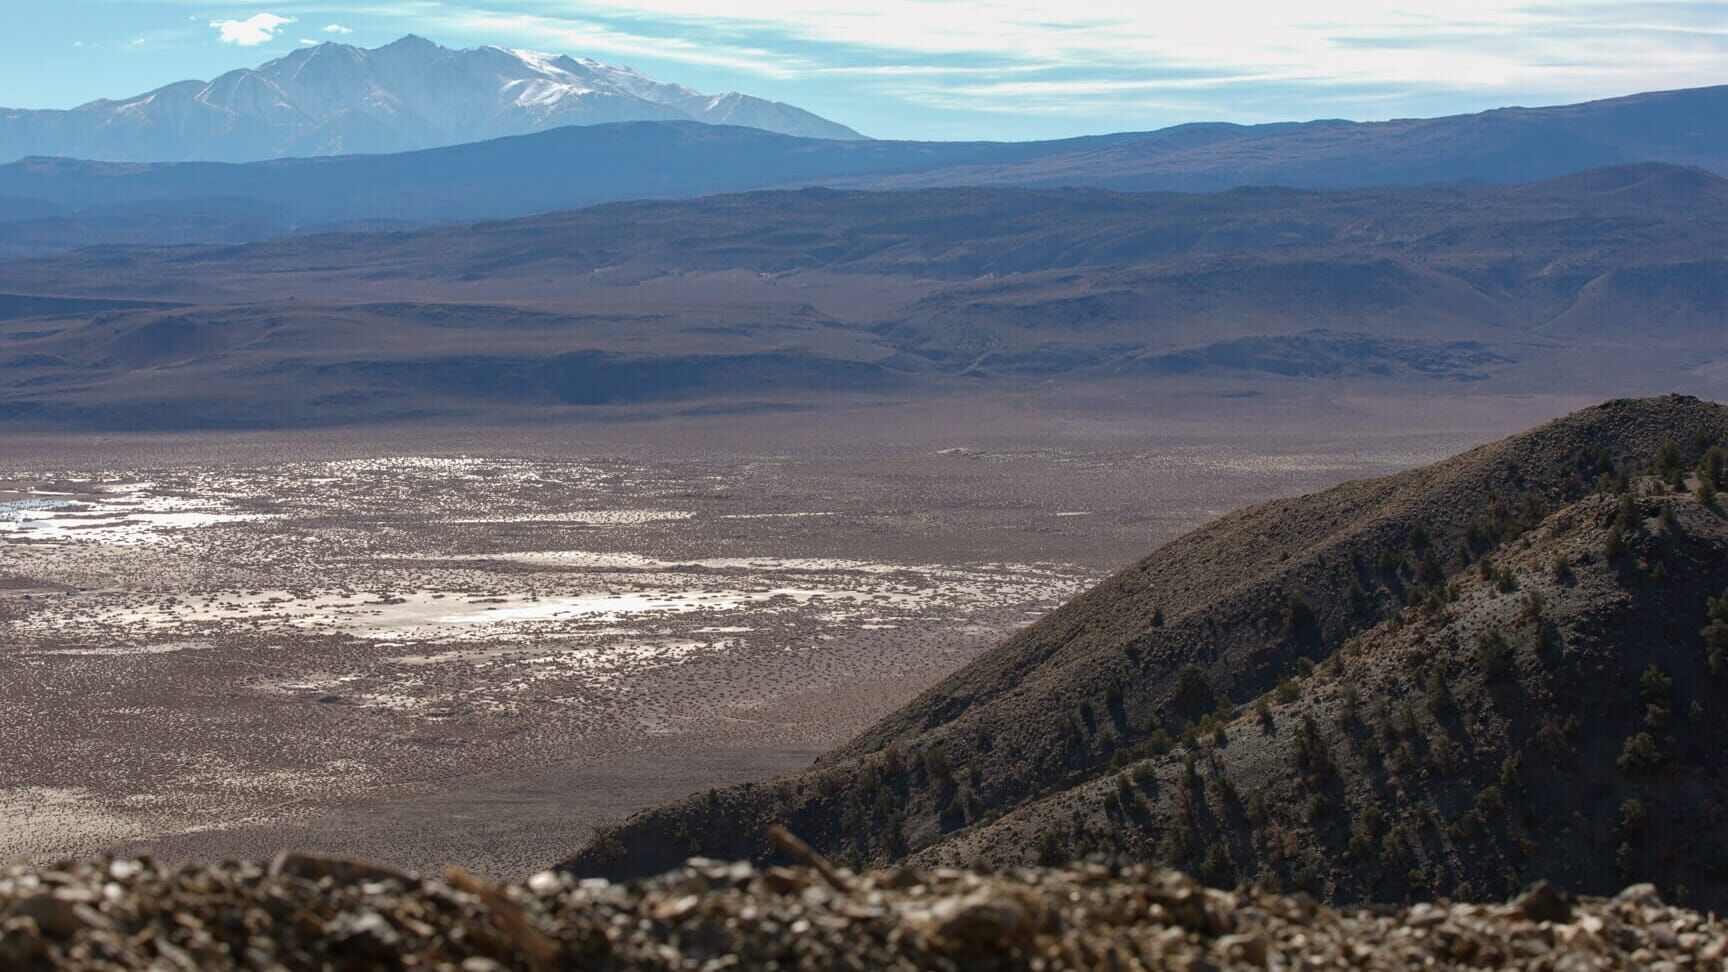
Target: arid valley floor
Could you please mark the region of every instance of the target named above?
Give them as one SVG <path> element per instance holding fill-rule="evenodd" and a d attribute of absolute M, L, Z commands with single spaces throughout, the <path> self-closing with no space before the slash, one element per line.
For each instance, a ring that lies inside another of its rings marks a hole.
<path fill-rule="evenodd" d="M 126 848 L 175 858 L 259 854 L 290 844 L 424 868 L 451 860 L 505 878 L 545 864 L 582 842 L 597 823 L 711 786 L 797 769 L 1039 614 L 1178 533 L 1245 503 L 1426 462 L 1569 408 L 1561 399 L 1432 398 L 1425 406 L 1318 395 L 1287 408 L 1231 399 L 1047 411 L 1033 401 L 882 405 L 811 417 L 794 414 L 493 432 L 416 429 L 316 434 L 12 438 L 0 458 L 0 727 L 12 750 L 0 772 L 0 857 L 41 860 Z"/>

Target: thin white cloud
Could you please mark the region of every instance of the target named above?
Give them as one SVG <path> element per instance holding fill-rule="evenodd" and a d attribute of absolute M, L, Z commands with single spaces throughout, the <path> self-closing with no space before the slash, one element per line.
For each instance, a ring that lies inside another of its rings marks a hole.
<path fill-rule="evenodd" d="M 469 34 L 532 36 L 540 43 L 558 44 L 575 54 L 597 53 L 627 57 L 648 57 L 736 70 L 769 77 L 789 78 L 818 70 L 820 63 L 798 54 L 739 44 L 717 45 L 698 40 L 652 36 L 623 31 L 592 21 L 534 15 L 463 11 L 442 19 L 442 23 Z"/>
<path fill-rule="evenodd" d="M 492 0 L 493 11 L 465 8 L 453 26 L 513 30 L 607 50 L 731 67 L 777 77 L 807 77 L 836 68 L 863 76 L 928 75 L 932 88 L 947 87 L 940 79 L 989 69 L 940 67 L 957 59 L 1001 67 L 1004 77 L 1027 69 L 1071 72 L 1085 76 L 1069 94 L 1084 99 L 1088 85 L 1116 94 L 1125 86 L 1153 88 L 1165 77 L 1210 78 L 1219 86 L 1247 76 L 1289 80 L 1300 86 L 1419 86 L 1436 90 L 1574 93 L 1714 82 L 1721 74 L 1724 52 L 1708 41 L 1728 26 L 1728 2 L 1647 2 L 1629 0 L 1313 0 L 1303 3 L 1221 0 L 1198 4 L 1124 3 L 1120 0 L 1010 0 L 758 0 L 726 4 L 704 0 Z M 972 96 L 1012 98 L 1026 93 L 1008 86 L 971 92 Z"/>
<path fill-rule="evenodd" d="M 259 46 L 274 40 L 281 27 L 295 22 L 294 18 L 280 16 L 274 13 L 262 12 L 243 20 L 232 19 L 211 21 L 209 26 L 218 31 L 221 42 L 241 46 Z"/>
<path fill-rule="evenodd" d="M 324 27 L 323 31 L 330 34 L 347 35 L 353 33 L 353 29 L 341 24 L 335 23 L 331 23 Z"/>

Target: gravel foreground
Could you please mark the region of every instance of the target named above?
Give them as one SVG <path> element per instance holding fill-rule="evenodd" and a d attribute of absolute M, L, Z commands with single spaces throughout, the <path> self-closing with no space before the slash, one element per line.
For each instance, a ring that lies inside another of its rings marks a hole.
<path fill-rule="evenodd" d="M 0 873 L 0 969 L 555 969 L 1133 969 L 1336 968 L 1723 969 L 1728 951 L 1728 927 L 1714 917 L 1664 905 L 1651 885 L 1634 886 L 1612 899 L 1568 899 L 1542 884 L 1505 905 L 1441 904 L 1334 910 L 1305 897 L 1210 890 L 1179 872 L 1088 868 L 986 874 L 905 869 L 853 875 L 814 859 L 812 868 L 769 868 L 694 860 L 682 869 L 645 882 L 618 885 L 543 872 L 520 885 L 497 887 L 453 867 L 440 877 L 420 878 L 353 861 L 287 853 L 266 864 L 167 867 L 148 860 L 106 860 L 45 869 L 16 865 Z"/>

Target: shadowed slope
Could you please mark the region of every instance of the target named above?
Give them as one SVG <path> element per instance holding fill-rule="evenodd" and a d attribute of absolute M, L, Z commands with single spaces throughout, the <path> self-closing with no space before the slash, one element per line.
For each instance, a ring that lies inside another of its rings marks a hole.
<path fill-rule="evenodd" d="M 1231 876 L 1271 870 L 1292 881 L 1299 863 L 1259 869 L 1265 826 L 1221 812 L 1186 845 L 1166 847 L 1163 821 L 1187 790 L 1164 784 L 1165 802 L 1140 812 L 1145 822 L 1104 827 L 1104 795 L 1122 785 L 1114 774 L 1163 752 L 1191 721 L 1206 728 L 1318 664 L 1331 672 L 1342 647 L 1375 661 L 1357 682 L 1362 712 L 1397 711 L 1422 659 L 1459 668 L 1480 620 L 1438 621 L 1460 612 L 1517 612 L 1512 601 L 1482 606 L 1481 564 L 1506 562 L 1520 572 L 1539 571 L 1566 544 L 1588 549 L 1603 539 L 1564 527 L 1615 515 L 1615 499 L 1595 496 L 1598 475 L 1623 476 L 1675 442 L 1680 465 L 1699 463 L 1706 442 L 1728 442 L 1728 410 L 1693 398 L 1613 402 L 1430 467 L 1247 509 L 1188 534 L 1033 625 L 799 776 L 777 784 L 713 794 L 639 816 L 580 852 L 571 867 L 617 873 L 649 873 L 692 851 L 719 856 L 762 853 L 759 827 L 778 818 L 840 858 L 890 860 L 914 853 L 942 860 L 1058 858 L 1091 850 L 1157 860 L 1210 853 L 1198 836 L 1216 834 Z M 1625 622 L 1673 613 L 1676 627 L 1695 631 L 1705 623 L 1705 596 L 1728 585 L 1728 536 L 1714 507 L 1695 504 L 1680 515 L 1674 566 L 1694 571 L 1685 581 L 1650 591 L 1627 580 Z M 1494 874 L 1510 853 L 1591 886 L 1604 884 L 1601 869 L 1565 869 L 1558 844 L 1538 855 L 1506 836 L 1482 847 L 1461 841 L 1436 852 L 1430 882 Z M 1547 623 L 1586 640 L 1619 639 L 1608 581 L 1580 568 L 1584 595 L 1553 596 Z M 1372 883 L 1365 864 L 1314 876 L 1342 825 L 1294 840 L 1291 859 L 1308 861 L 1313 889 L 1358 899 Z M 1599 672 L 1621 697 L 1627 675 L 1657 658 L 1691 675 L 1704 658 L 1696 634 L 1652 656 L 1639 641 Z M 1239 722 L 1227 732 L 1229 760 L 1282 760 L 1300 719 L 1286 700 L 1260 756 Z M 1639 732 L 1643 710 L 1602 705 L 1591 738 L 1607 740 L 1584 756 L 1598 772 L 1622 740 Z M 1386 804 L 1419 819 L 1431 811 L 1445 822 L 1461 812 L 1454 790 L 1420 789 Z M 1306 763 L 1280 775 L 1265 769 L 1237 783 L 1238 797 L 1290 801 L 1291 779 L 1312 774 Z M 1425 617 L 1447 649 L 1413 647 L 1414 657 L 1374 649 L 1380 643 L 1404 645 Z M 1646 512 L 1621 531 L 1640 558 L 1659 546 Z M 1493 732 L 1472 732 L 1473 768 L 1498 773 Z M 1560 788 L 1543 807 L 1584 800 L 1585 774 L 1544 781 Z M 1531 706 L 1510 718 L 1527 737 L 1565 706 Z M 1554 677 L 1574 705 L 1590 681 L 1575 673 Z M 1146 778 L 1167 778 L 1181 759 L 1165 755 Z M 1212 758 L 1197 737 L 1195 759 Z M 1333 792 L 1332 807 L 1352 802 Z"/>

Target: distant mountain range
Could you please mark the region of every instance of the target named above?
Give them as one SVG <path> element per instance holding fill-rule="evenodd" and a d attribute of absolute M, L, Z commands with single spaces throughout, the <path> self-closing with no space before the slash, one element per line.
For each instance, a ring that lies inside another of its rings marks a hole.
<path fill-rule="evenodd" d="M 795 136 L 841 140 L 862 138 L 857 132 L 793 106 L 737 93 L 709 96 L 679 85 L 659 82 L 630 69 L 584 59 L 496 47 L 452 50 L 413 35 L 372 50 L 336 43 L 307 47 L 253 69 L 231 71 L 212 81 L 182 81 L 128 99 L 96 101 L 71 110 L 0 110 L 0 160 L 52 156 L 118 161 L 250 161 L 287 157 L 400 152 L 530 133 L 566 126 L 629 121 L 690 121 L 751 127 Z"/>
<path fill-rule="evenodd" d="M 863 398 L 1111 387 L 1174 394 L 1300 395 L 1321 385 L 1393 394 L 1615 394 L 1649 388 L 1718 388 L 1728 370 L 1728 181 L 1697 169 L 1648 164 L 1603 169 L 1537 184 L 1326 191 L 1244 188 L 1216 194 L 1124 194 L 1104 191 L 962 188 L 874 192 L 819 189 L 621 203 L 517 220 L 403 231 L 292 236 L 246 246 L 95 248 L 54 258 L 0 264 L 0 420 L 70 427 L 181 428 L 355 424 L 415 418 L 512 414 L 554 418 L 754 405 L 808 409 Z"/>
<path fill-rule="evenodd" d="M 838 188 L 893 189 L 960 186 L 1089 187 L 1128 191 L 1207 191 L 1246 185 L 1335 188 L 1428 184 L 1511 183 L 1557 177 L 1605 165 L 1657 160 L 1728 174 L 1728 86 L 1631 96 L 1567 107 L 1504 110 L 1446 118 L 1361 124 L 1333 121 L 1255 126 L 1203 125 L 1046 142 L 919 142 L 802 138 L 754 128 L 672 121 L 601 124 L 399 154 L 277 160 L 245 164 L 197 163 L 134 164 L 36 158 L 0 167 L 0 257 L 55 251 L 98 243 L 240 242 L 336 225 L 402 225 L 513 217 L 636 198 L 682 198 L 746 190 L 824 185 Z M 527 64 L 520 55 L 487 50 L 433 55 Z M 413 40 L 367 55 L 373 65 L 395 48 L 442 50 Z M 307 63 L 342 53 L 334 48 L 299 52 Z"/>

